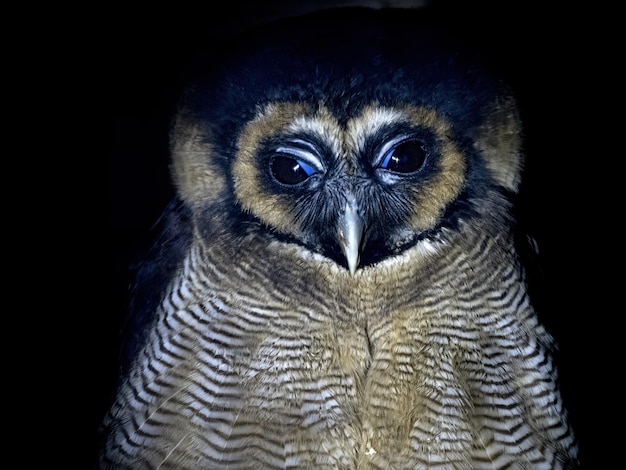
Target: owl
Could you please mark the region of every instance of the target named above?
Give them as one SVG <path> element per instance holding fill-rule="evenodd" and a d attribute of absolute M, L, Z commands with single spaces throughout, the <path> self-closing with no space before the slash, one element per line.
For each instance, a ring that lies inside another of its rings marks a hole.
<path fill-rule="evenodd" d="M 390 9 L 351 8 L 325 11 L 278 21 L 243 35 L 194 68 L 171 125 L 171 173 L 176 195 L 159 221 L 159 237 L 138 270 L 129 315 L 127 340 L 116 394 L 104 419 L 99 468 L 223 469 L 427 469 L 576 468 L 577 444 L 559 386 L 553 338 L 540 321 L 528 292 L 527 276 L 517 244 L 516 204 L 523 171 L 524 134 L 514 90 L 487 58 L 433 25 L 419 12 Z"/>

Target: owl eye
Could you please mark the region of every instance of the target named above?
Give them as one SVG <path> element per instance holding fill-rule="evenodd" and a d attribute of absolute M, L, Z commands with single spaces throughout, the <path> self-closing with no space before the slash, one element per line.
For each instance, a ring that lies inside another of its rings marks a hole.
<path fill-rule="evenodd" d="M 270 168 L 273 177 L 279 182 L 288 185 L 295 185 L 307 180 L 310 176 L 316 172 L 315 168 L 301 160 L 286 156 L 275 156 L 271 159 Z"/>
<path fill-rule="evenodd" d="M 410 173 L 416 171 L 422 167 L 426 158 L 426 154 L 422 142 L 415 140 L 405 140 L 396 145 L 385 154 L 379 166 L 380 168 L 398 173 Z"/>

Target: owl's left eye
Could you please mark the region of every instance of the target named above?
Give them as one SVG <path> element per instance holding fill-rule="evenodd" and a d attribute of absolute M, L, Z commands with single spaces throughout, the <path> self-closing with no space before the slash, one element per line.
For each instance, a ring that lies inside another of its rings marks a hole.
<path fill-rule="evenodd" d="M 271 159 L 270 168 L 273 177 L 279 182 L 288 185 L 295 185 L 304 181 L 317 171 L 313 166 L 312 166 L 299 159 L 286 156 L 275 156 Z"/>
<path fill-rule="evenodd" d="M 399 173 L 411 173 L 416 171 L 422 167 L 426 158 L 426 154 L 422 142 L 412 139 L 400 142 L 385 153 L 379 166 L 380 168 Z"/>

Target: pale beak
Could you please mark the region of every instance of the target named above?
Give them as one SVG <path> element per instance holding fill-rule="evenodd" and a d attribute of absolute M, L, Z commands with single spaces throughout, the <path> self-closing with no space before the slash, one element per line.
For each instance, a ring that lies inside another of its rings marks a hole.
<path fill-rule="evenodd" d="M 356 203 L 353 197 L 347 204 L 344 212 L 340 215 L 338 223 L 338 239 L 341 247 L 346 258 L 349 270 L 353 276 L 360 262 L 360 247 L 363 231 L 363 219 L 359 216 Z"/>

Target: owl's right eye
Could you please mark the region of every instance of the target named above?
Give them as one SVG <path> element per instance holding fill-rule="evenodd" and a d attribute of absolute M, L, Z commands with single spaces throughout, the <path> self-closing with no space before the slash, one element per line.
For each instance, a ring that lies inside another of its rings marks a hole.
<path fill-rule="evenodd" d="M 287 156 L 275 156 L 271 159 L 270 166 L 270 170 L 273 177 L 280 183 L 287 185 L 296 185 L 303 182 L 316 172 L 315 168 L 301 160 Z"/>

